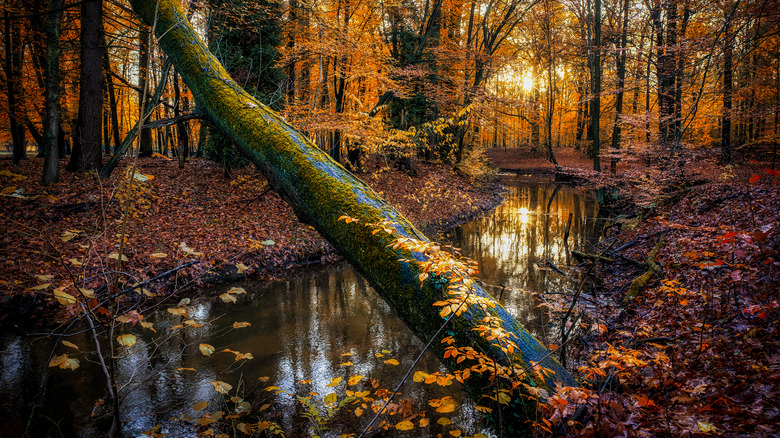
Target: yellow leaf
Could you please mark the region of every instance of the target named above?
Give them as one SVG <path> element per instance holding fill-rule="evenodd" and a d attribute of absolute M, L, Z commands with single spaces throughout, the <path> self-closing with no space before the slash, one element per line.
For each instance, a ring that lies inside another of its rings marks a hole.
<path fill-rule="evenodd" d="M 337 400 L 337 394 L 335 393 L 331 393 L 324 397 L 323 402 L 326 404 L 334 404 Z"/>
<path fill-rule="evenodd" d="M 441 425 L 446 425 L 444 426 L 451 424 L 452 422 L 449 418 L 445 417 L 440 417 L 437 421 L 437 423 Z"/>
<path fill-rule="evenodd" d="M 177 368 L 177 371 L 195 371 L 195 369 L 191 367 L 181 367 Z"/>
<path fill-rule="evenodd" d="M 156 331 L 153 325 L 153 323 L 147 322 L 142 321 L 141 323 L 140 321 L 141 326 L 147 329 L 151 330 L 156 333 Z"/>
<path fill-rule="evenodd" d="M 408 420 L 405 420 L 398 423 L 394 426 L 396 429 L 406 431 L 406 430 L 410 430 L 414 428 L 414 423 Z"/>
<path fill-rule="evenodd" d="M 488 407 L 478 405 L 478 406 L 474 407 L 480 412 L 485 413 L 489 413 L 493 411 L 493 409 Z"/>
<path fill-rule="evenodd" d="M 66 306 L 74 304 L 77 302 L 76 298 L 60 289 L 55 289 L 54 294 L 55 297 L 59 303 Z"/>
<path fill-rule="evenodd" d="M 89 298 L 94 298 L 94 292 L 92 289 L 82 288 L 78 288 L 78 290 L 84 297 Z"/>
<path fill-rule="evenodd" d="M 232 287 L 226 292 L 229 294 L 246 294 L 246 292 L 244 288 L 238 287 Z"/>
<path fill-rule="evenodd" d="M 126 347 L 131 347 L 136 344 L 137 339 L 134 335 L 130 334 L 124 334 L 126 335 L 121 335 L 117 337 L 117 342 L 121 345 L 128 346 Z"/>
<path fill-rule="evenodd" d="M 188 246 L 184 241 L 179 244 L 179 248 L 185 253 L 189 255 L 195 256 L 199 256 L 203 253 L 194 251 L 193 249 Z"/>
<path fill-rule="evenodd" d="M 359 417 L 363 414 L 363 409 L 359 407 L 354 410 L 356 416 Z"/>
<path fill-rule="evenodd" d="M 181 308 L 168 308 L 167 311 L 169 313 L 180 316 L 185 317 L 187 316 L 187 313 L 185 309 Z"/>
<path fill-rule="evenodd" d="M 416 371 L 413 377 L 413 381 L 419 383 L 425 381 L 429 375 L 428 373 L 421 371 Z"/>
<path fill-rule="evenodd" d="M 208 356 L 209 356 L 215 352 L 215 348 L 211 345 L 203 343 L 199 344 L 199 349 L 203 355 Z"/>
<path fill-rule="evenodd" d="M 155 157 L 162 158 L 166 160 L 170 161 L 170 158 L 167 157 L 159 153 L 154 153 L 150 156 L 153 157 Z"/>
<path fill-rule="evenodd" d="M 448 401 L 443 404 L 440 407 L 436 408 L 436 412 L 443 413 L 447 413 L 455 411 L 456 405 L 454 401 Z"/>
<path fill-rule="evenodd" d="M 10 195 L 10 194 L 15 192 L 16 191 L 16 187 L 14 186 L 10 186 L 3 188 L 0 192 L 1 195 Z"/>
<path fill-rule="evenodd" d="M 158 259 L 167 257 L 167 254 L 163 252 L 159 252 L 155 253 L 151 253 L 149 257 L 151 258 Z"/>
<path fill-rule="evenodd" d="M 225 382 L 219 381 L 211 381 L 210 383 L 213 385 L 216 391 L 223 394 L 227 394 L 233 387 L 229 384 Z"/>
<path fill-rule="evenodd" d="M 83 263 L 77 259 L 73 258 L 72 258 L 67 261 L 69 262 L 74 265 L 74 266 L 79 267 L 83 266 Z"/>
<path fill-rule="evenodd" d="M 67 354 L 62 355 L 53 357 L 49 363 L 49 367 L 58 367 L 62 369 L 69 369 L 73 370 L 77 369 L 80 365 L 78 360 L 74 358 L 69 358 Z"/>
<path fill-rule="evenodd" d="M 328 385 L 325 386 L 327 387 L 334 387 L 338 385 L 343 379 L 342 377 L 337 377 L 333 379 L 332 379 Z"/>
<path fill-rule="evenodd" d="M 34 276 L 40 281 L 43 282 L 47 282 L 52 280 L 54 276 L 50 275 L 43 275 L 39 274 Z"/>
<path fill-rule="evenodd" d="M 46 283 L 42 284 L 39 284 L 33 287 L 26 289 L 26 291 L 34 291 L 46 289 L 50 287 L 51 285 L 51 283 Z"/>
<path fill-rule="evenodd" d="M 243 328 L 247 327 L 251 325 L 249 322 L 234 322 L 232 327 L 235 329 L 239 328 Z"/>
<path fill-rule="evenodd" d="M 117 253 L 110 253 L 108 257 L 109 259 L 118 260 L 119 256 L 119 254 Z M 122 261 L 129 261 L 129 260 L 123 253 L 122 257 Z"/>
<path fill-rule="evenodd" d="M 353 364 L 352 362 L 348 361 L 347 362 L 341 363 L 340 366 L 352 366 Z"/>
<path fill-rule="evenodd" d="M 360 382 L 364 377 L 365 376 L 359 375 L 354 375 L 348 379 L 348 386 L 352 386 Z"/>
<path fill-rule="evenodd" d="M 449 431 L 449 434 L 455 437 L 460 437 L 462 432 L 460 430 L 456 429 L 454 430 Z"/>
<path fill-rule="evenodd" d="M 419 421 L 419 426 L 422 427 L 427 427 L 429 424 L 429 420 L 426 418 L 421 418 Z"/>
<path fill-rule="evenodd" d="M 63 343 L 62 344 L 68 347 L 76 349 L 79 349 L 79 347 L 75 344 L 69 341 L 65 340 L 61 342 Z"/>
<path fill-rule="evenodd" d="M 399 362 L 395 359 L 390 359 L 383 361 L 387 364 L 395 366 L 399 365 Z"/>
<path fill-rule="evenodd" d="M 204 325 L 196 322 L 196 321 L 189 319 L 191 320 L 185 320 L 184 323 L 185 324 L 192 327 L 197 328 L 202 326 Z"/>
<path fill-rule="evenodd" d="M 242 263 L 239 263 L 235 265 L 237 269 L 237 273 L 239 274 L 243 274 L 245 271 L 249 269 L 249 267 Z"/>
<path fill-rule="evenodd" d="M 226 303 L 234 303 L 237 301 L 235 297 L 236 296 L 231 295 L 227 293 L 224 293 L 219 296 L 222 301 Z"/>
<path fill-rule="evenodd" d="M 238 430 L 246 434 L 249 434 L 251 431 L 250 427 L 245 423 L 240 423 L 236 426 Z"/>
<path fill-rule="evenodd" d="M 509 405 L 511 398 L 509 395 L 504 392 L 500 392 L 498 396 L 498 402 L 505 405 Z"/>
<path fill-rule="evenodd" d="M 204 409 L 208 406 L 208 402 L 204 401 L 200 401 L 194 404 L 193 405 L 193 409 L 197 411 Z"/>
<path fill-rule="evenodd" d="M 710 433 L 715 432 L 717 431 L 717 427 L 711 423 L 707 422 L 697 422 L 697 426 L 699 431 L 703 433 Z"/>

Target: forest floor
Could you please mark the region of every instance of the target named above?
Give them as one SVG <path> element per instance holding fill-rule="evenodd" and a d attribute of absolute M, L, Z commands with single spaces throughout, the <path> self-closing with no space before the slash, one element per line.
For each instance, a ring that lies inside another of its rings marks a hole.
<path fill-rule="evenodd" d="M 612 203 L 616 216 L 596 250 L 614 261 L 597 263 L 592 290 L 578 301 L 583 331 L 566 346 L 568 365 L 591 392 L 549 406 L 549 428 L 574 436 L 778 436 L 778 428 L 780 280 L 780 175 L 765 162 L 746 161 L 736 166 L 719 166 L 714 156 L 705 152 L 688 153 L 685 165 L 674 178 L 641 160 L 624 160 L 617 164 L 618 176 L 592 173 L 592 162 L 572 149 L 555 150 L 559 163 L 584 186 L 600 190 Z M 205 160 L 193 160 L 180 170 L 174 162 L 156 158 L 139 160 L 139 176 L 126 232 L 126 260 L 121 268 L 130 283 L 141 283 L 191 261 L 199 262 L 146 285 L 143 293 L 153 295 L 248 276 L 264 280 L 286 276 L 305 265 L 339 259 L 313 228 L 299 222 L 288 207 L 251 168 L 239 169 L 226 178 L 221 167 Z M 0 324 L 17 321 L 31 309 L 54 304 L 53 295 L 76 281 L 85 288 L 97 288 L 115 265 L 128 171 L 120 167 L 109 180 L 63 172 L 60 183 L 46 189 L 38 184 L 42 161 L 33 158 L 14 168 L 8 160 L 0 160 L 0 231 L 0 287 L 5 305 L 0 311 Z M 470 182 L 447 168 L 420 164 L 415 179 L 397 171 L 378 171 L 358 175 L 419 226 L 435 230 L 476 215 L 499 202 L 494 187 Z M 499 148 L 485 153 L 498 168 L 533 174 L 555 171 L 542 153 Z M 643 276 L 648 279 L 633 298 L 626 298 L 632 283 Z M 575 413 L 578 423 L 560 424 L 560 419 Z"/>
<path fill-rule="evenodd" d="M 139 159 L 127 226 L 122 270 L 126 285 L 142 283 L 191 262 L 198 262 L 143 286 L 143 293 L 151 296 L 166 295 L 175 291 L 250 277 L 263 280 L 287 277 L 305 265 L 340 260 L 333 249 L 313 228 L 298 221 L 292 210 L 275 192 L 268 190 L 267 181 L 250 167 L 234 169 L 228 178 L 222 167 L 208 160 L 194 158 L 181 170 L 176 162 L 159 158 Z M 42 159 L 27 159 L 18 166 L 11 166 L 10 160 L 0 160 L 0 231 L 0 323 L 29 319 L 31 313 L 54 306 L 57 291 L 73 294 L 75 281 L 83 288 L 96 289 L 106 284 L 106 274 L 116 269 L 129 169 L 125 161 L 108 180 L 100 180 L 95 175 L 61 172 L 59 183 L 46 188 L 39 184 Z M 358 175 L 418 227 L 436 233 L 492 208 L 502 200 L 492 185 L 469 181 L 448 168 L 420 163 L 416 166 L 417 178 L 399 171 L 379 170 Z"/>
<path fill-rule="evenodd" d="M 780 174 L 768 161 L 745 160 L 737 166 L 719 166 L 715 154 L 701 152 L 688 154 L 682 173 L 674 178 L 636 160 L 618 163 L 618 176 L 590 173 L 592 162 L 570 150 L 555 151 L 561 165 L 584 178 L 584 185 L 605 190 L 605 197 L 614 199 L 618 215 L 595 250 L 615 261 L 597 263 L 593 292 L 578 303 L 588 330 L 568 347 L 569 366 L 587 381 L 592 395 L 552 409 L 553 422 L 585 404 L 588 410 L 580 409 L 580 424 L 565 431 L 571 436 L 776 436 L 780 435 L 778 395 L 780 391 Z M 487 153 L 497 166 L 526 174 L 554 170 L 541 153 L 528 160 L 529 151 L 507 149 Z M 637 296 L 630 297 L 633 282 Z M 571 300 L 562 305 L 565 313 Z"/>

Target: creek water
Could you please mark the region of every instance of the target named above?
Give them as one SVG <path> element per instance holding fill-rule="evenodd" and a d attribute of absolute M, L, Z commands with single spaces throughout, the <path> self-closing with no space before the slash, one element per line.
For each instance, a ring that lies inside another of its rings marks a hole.
<path fill-rule="evenodd" d="M 271 404 L 261 417 L 279 424 L 293 436 L 303 436 L 308 426 L 303 405 L 288 393 L 310 396 L 322 406 L 322 397 L 335 391 L 341 401 L 345 389 L 359 390 L 381 388 L 393 390 L 423 346 L 353 268 L 344 265 L 311 270 L 287 281 L 268 283 L 248 282 L 221 287 L 207 295 L 216 296 L 233 286 L 243 287 L 248 294 L 239 296 L 236 305 L 216 300 L 198 300 L 185 307 L 191 325 L 176 328 L 184 319 L 163 310 L 148 315 L 145 321 L 154 323 L 156 333 L 138 326 L 124 331 L 138 336 L 133 347 L 118 347 L 117 372 L 122 403 L 123 436 L 136 437 L 156 426 L 169 437 L 193 436 L 209 428 L 195 423 L 205 412 L 225 411 L 228 416 L 236 406 L 216 391 L 211 381 L 227 382 L 234 387 L 228 395 L 245 397 L 255 407 Z M 570 212 L 572 220 L 568 247 L 578 250 L 597 240 L 601 227 L 595 198 L 577 189 L 548 182 L 528 182 L 517 176 L 505 176 L 506 200 L 493 211 L 446 234 L 443 239 L 479 263 L 480 277 L 515 317 L 544 342 L 552 327 L 530 290 L 551 292 L 574 288 L 569 280 L 546 269 L 547 261 L 565 270 L 568 263 L 563 234 Z M 110 422 L 100 401 L 106 398 L 105 377 L 97 364 L 91 337 L 84 333 L 68 338 L 79 350 L 60 345 L 52 352 L 52 337 L 0 334 L 0 437 L 21 436 L 26 427 L 32 437 L 103 436 Z M 415 412 L 427 410 L 431 425 L 413 436 L 435 435 L 457 427 L 470 434 L 482 431 L 481 419 L 456 383 L 445 388 L 408 381 L 395 401 L 410 404 Z M 359 417 L 341 414 L 332 421 L 330 434 L 357 433 L 370 420 L 369 409 Z M 462 405 L 447 416 L 454 424 L 442 427 L 426 401 L 445 396 L 453 397 Z M 79 359 L 81 365 L 76 371 L 45 367 L 52 354 L 65 354 Z M 425 353 L 415 370 L 445 371 L 434 355 Z M 213 345 L 217 351 L 207 358 L 199 350 L 199 344 Z M 224 350 L 253 354 L 251 360 L 235 361 L 236 354 Z M 366 376 L 358 385 L 346 387 L 349 376 Z M 222 420 L 218 423 L 227 434 L 226 426 L 241 420 Z M 248 328 L 233 328 L 234 322 L 249 322 Z M 327 386 L 337 376 L 345 379 L 336 386 Z M 194 408 L 200 401 L 209 405 L 201 411 Z M 262 390 L 270 385 L 286 392 Z M 353 412 L 360 403 L 343 408 Z M 31 409 L 38 402 L 31 420 Z"/>

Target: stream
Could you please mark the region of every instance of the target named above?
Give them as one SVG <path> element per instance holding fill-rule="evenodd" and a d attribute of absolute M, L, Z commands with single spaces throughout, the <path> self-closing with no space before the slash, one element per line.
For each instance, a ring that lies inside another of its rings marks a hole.
<path fill-rule="evenodd" d="M 159 425 L 158 432 L 170 437 L 192 436 L 209 428 L 195 423 L 207 412 L 230 411 L 236 406 L 215 390 L 212 381 L 228 382 L 233 387 L 228 396 L 242 396 L 255 407 L 270 404 L 260 417 L 277 423 L 292 437 L 305 435 L 307 426 L 302 404 L 287 393 L 310 396 L 322 406 L 322 397 L 335 391 L 342 400 L 345 389 L 358 390 L 384 388 L 393 391 L 423 346 L 361 277 L 347 264 L 334 267 L 319 267 L 282 282 L 264 283 L 251 281 L 219 287 L 205 294 L 216 299 L 195 301 L 185 307 L 191 324 L 176 328 L 185 318 L 162 310 L 147 315 L 143 322 L 152 322 L 156 331 L 124 325 L 138 340 L 132 347 L 118 347 L 117 373 L 122 397 L 123 436 L 137 437 Z M 548 262 L 568 272 L 567 250 L 562 237 L 568 218 L 572 216 L 568 249 L 584 249 L 598 240 L 602 226 L 595 197 L 573 187 L 505 174 L 505 202 L 491 212 L 443 235 L 443 239 L 479 263 L 480 278 L 507 309 L 543 342 L 548 342 L 552 327 L 537 299 L 526 291 L 553 292 L 577 287 L 550 268 Z M 101 436 L 107 432 L 105 378 L 96 362 L 92 340 L 84 333 L 68 338 L 79 350 L 59 345 L 53 354 L 67 353 L 81 362 L 76 371 L 45 367 L 52 354 L 52 338 L 1 334 L 0 342 L 0 437 L 22 436 L 35 400 L 40 400 L 28 429 L 32 437 Z M 465 434 L 484 433 L 481 418 L 456 382 L 448 387 L 415 383 L 409 378 L 395 402 L 411 403 L 414 412 L 427 411 L 430 425 L 413 436 L 434 436 L 459 427 Z M 359 417 L 341 414 L 332 421 L 332 433 L 358 433 L 370 419 L 370 408 Z M 447 416 L 454 424 L 445 426 L 435 422 L 440 416 L 427 405 L 428 400 L 451 395 L 461 406 Z M 235 304 L 226 304 L 215 297 L 234 286 L 246 289 Z M 436 358 L 426 352 L 415 370 L 445 371 Z M 207 358 L 198 350 L 201 344 L 213 345 L 216 351 Z M 358 385 L 346 386 L 349 376 L 365 376 Z M 236 353 L 253 355 L 251 360 L 235 361 Z M 265 386 L 275 386 L 286 392 L 264 391 Z M 337 376 L 345 379 L 335 386 L 328 386 Z M 249 322 L 249 327 L 233 328 L 235 323 Z M 204 410 L 194 409 L 200 401 L 208 404 Z M 354 411 L 360 403 L 343 408 Z"/>

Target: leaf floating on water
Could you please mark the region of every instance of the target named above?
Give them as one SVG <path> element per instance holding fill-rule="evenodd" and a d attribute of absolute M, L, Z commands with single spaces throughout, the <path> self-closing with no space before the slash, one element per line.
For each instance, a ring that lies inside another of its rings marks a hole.
<path fill-rule="evenodd" d="M 346 361 L 348 362 L 341 363 L 340 366 L 351 366 L 354 364 L 350 361 Z"/>
<path fill-rule="evenodd" d="M 67 354 L 62 354 L 64 355 L 54 356 L 49 363 L 49 367 L 58 367 L 62 369 L 68 369 L 73 370 L 77 369 L 80 365 L 78 360 L 74 358 L 69 358 Z"/>
<path fill-rule="evenodd" d="M 225 293 L 232 294 L 246 294 L 246 292 L 244 288 L 238 287 L 232 287 Z"/>
<path fill-rule="evenodd" d="M 176 307 L 178 308 L 168 308 L 167 311 L 169 313 L 180 316 L 185 317 L 187 316 L 187 313 L 185 309 Z"/>
<path fill-rule="evenodd" d="M 200 401 L 194 404 L 193 405 L 193 409 L 197 411 L 204 409 L 208 406 L 208 402 L 204 401 Z"/>
<path fill-rule="evenodd" d="M 338 385 L 343 379 L 342 377 L 337 377 L 333 379 L 332 379 L 328 385 L 325 386 L 327 387 L 334 387 Z"/>
<path fill-rule="evenodd" d="M 73 348 L 78 350 L 79 348 L 77 345 L 69 341 L 65 340 L 61 342 L 64 345 L 68 347 Z"/>
<path fill-rule="evenodd" d="M 126 335 L 121 335 L 117 337 L 117 342 L 121 345 L 129 347 L 131 347 L 136 344 L 137 340 L 135 336 L 131 334 L 124 334 Z"/>
<path fill-rule="evenodd" d="M 221 381 L 210 381 L 210 382 L 214 387 L 216 391 L 223 394 L 227 394 L 233 387 L 228 383 Z"/>
<path fill-rule="evenodd" d="M 389 359 L 384 361 L 386 364 L 395 366 L 399 365 L 399 364 L 398 360 L 394 359 Z"/>
<path fill-rule="evenodd" d="M 206 356 L 209 356 L 215 352 L 215 348 L 212 345 L 203 343 L 199 345 L 199 349 L 202 354 Z"/>
<path fill-rule="evenodd" d="M 410 430 L 414 428 L 414 423 L 408 420 L 403 420 L 394 426 L 396 429 L 405 431 Z"/>
<path fill-rule="evenodd" d="M 189 305 L 191 302 L 192 301 L 188 298 L 182 298 L 177 305 L 177 307 L 183 307 Z"/>
<path fill-rule="evenodd" d="M 232 295 L 227 293 L 224 293 L 219 296 L 222 301 L 226 303 L 236 303 L 237 300 L 236 300 L 235 296 Z"/>
<path fill-rule="evenodd" d="M 354 375 L 348 379 L 348 386 L 352 386 L 355 385 L 361 381 L 365 376 L 359 375 Z"/>
<path fill-rule="evenodd" d="M 175 370 L 179 371 L 195 371 L 195 369 L 191 367 L 180 367 Z"/>
<path fill-rule="evenodd" d="M 156 333 L 153 323 L 147 322 L 142 322 L 144 321 L 140 322 L 141 326 L 147 329 L 151 330 Z"/>
<path fill-rule="evenodd" d="M 235 322 L 234 321 L 233 326 L 234 329 L 243 328 L 250 326 L 252 325 L 248 322 Z"/>
<path fill-rule="evenodd" d="M 237 273 L 239 274 L 243 274 L 245 271 L 249 269 L 249 267 L 242 263 L 239 263 L 235 265 L 237 269 Z"/>

